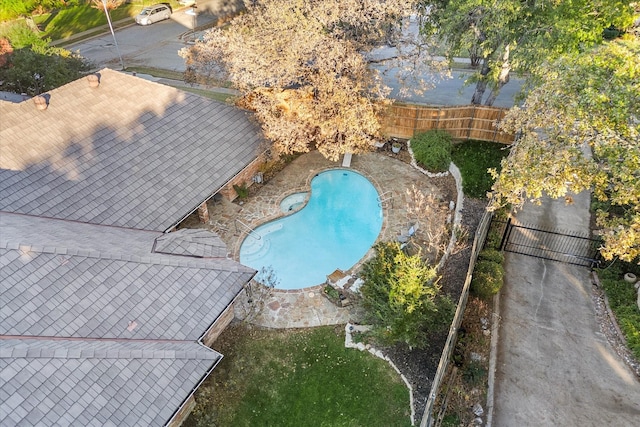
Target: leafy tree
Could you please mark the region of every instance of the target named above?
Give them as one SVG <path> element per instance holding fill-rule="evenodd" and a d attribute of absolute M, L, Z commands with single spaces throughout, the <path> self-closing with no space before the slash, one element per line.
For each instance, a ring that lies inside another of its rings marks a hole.
<path fill-rule="evenodd" d="M 81 57 L 61 48 L 53 48 L 36 45 L 31 47 L 25 47 L 14 51 L 6 56 L 6 61 L 0 68 L 0 81 L 2 81 L 2 89 L 16 93 L 25 93 L 32 96 L 45 92 L 63 85 L 79 78 L 89 67 L 88 63 Z"/>
<path fill-rule="evenodd" d="M 446 325 L 452 315 L 453 305 L 447 297 L 442 295 L 435 269 L 425 264 L 419 255 L 409 256 L 402 251 L 397 243 L 382 242 L 375 245 L 376 256 L 365 263 L 362 270 L 363 284 L 361 288 L 364 306 L 370 321 L 373 322 L 377 335 L 386 343 L 403 342 L 413 347 L 424 348 L 428 343 L 429 333 Z"/>
<path fill-rule="evenodd" d="M 609 41 L 584 55 L 575 55 L 547 64 L 544 82 L 527 96 L 524 107 L 511 109 L 501 127 L 508 132 L 521 132 L 521 136 L 512 147 L 509 157 L 502 160 L 502 172 L 491 171 L 497 180 L 493 187 L 494 194 L 499 197 L 495 205 L 506 202 L 520 208 L 526 199 L 539 203 L 544 193 L 554 198 L 591 189 L 595 201 L 597 220 L 604 242 L 601 252 L 606 260 L 617 256 L 626 261 L 637 259 L 640 251 L 640 39 Z"/>
<path fill-rule="evenodd" d="M 383 105 L 387 91 L 369 70 L 363 53 L 386 36 L 399 22 L 413 3 L 400 0 L 371 0 L 363 2 L 359 0 L 271 0 L 256 2 L 248 7 L 247 12 L 234 18 L 228 28 L 211 30 L 196 46 L 181 51 L 181 55 L 186 58 L 188 79 L 202 81 L 223 72 L 223 76 L 231 80 L 245 95 L 242 105 L 254 110 L 267 137 L 273 141 L 275 150 L 282 154 L 308 151 L 315 147 L 327 158 L 335 160 L 345 152 L 360 152 L 369 150 L 380 129 L 378 114 Z"/>
<path fill-rule="evenodd" d="M 482 104 L 487 88 L 490 92 L 484 101 L 485 105 L 492 105 L 504 85 L 508 83 L 511 70 L 539 77 L 544 71 L 541 64 L 558 58 L 562 55 L 580 52 L 602 42 L 604 30 L 612 25 L 618 28 L 628 28 L 633 22 L 632 2 L 628 0 L 576 0 L 568 1 L 546 0 L 528 1 L 513 0 L 428 0 L 429 7 L 425 7 L 425 32 L 438 35 L 448 49 L 447 54 L 452 58 L 466 51 L 482 65 L 466 82 L 476 85 L 471 104 Z"/>

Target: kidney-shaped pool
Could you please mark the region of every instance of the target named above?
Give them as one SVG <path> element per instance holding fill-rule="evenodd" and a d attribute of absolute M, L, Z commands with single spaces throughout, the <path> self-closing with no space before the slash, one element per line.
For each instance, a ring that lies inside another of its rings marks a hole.
<path fill-rule="evenodd" d="M 296 213 L 259 226 L 245 238 L 240 249 L 240 262 L 259 271 L 256 279 L 261 280 L 260 273 L 263 268 L 274 273 L 278 289 L 299 289 L 324 283 L 327 276 L 337 269 L 347 270 L 361 260 L 376 240 L 381 230 L 383 215 L 378 193 L 369 179 L 351 170 L 335 169 L 320 173 L 311 180 L 311 195 L 306 205 Z"/>

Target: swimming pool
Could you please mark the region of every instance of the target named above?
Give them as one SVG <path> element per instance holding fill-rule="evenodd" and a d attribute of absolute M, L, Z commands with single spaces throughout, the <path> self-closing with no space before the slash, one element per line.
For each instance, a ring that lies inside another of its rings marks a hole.
<path fill-rule="evenodd" d="M 380 205 L 378 193 L 370 181 L 358 173 L 351 170 L 335 169 L 317 174 L 311 181 L 311 193 L 307 204 L 298 212 L 260 226 L 246 237 L 240 248 L 240 262 L 259 271 L 264 267 L 272 269 L 278 282 L 276 289 L 299 289 L 324 283 L 327 276 L 337 269 L 348 270 L 364 256 L 376 240 L 382 228 L 382 209 Z"/>

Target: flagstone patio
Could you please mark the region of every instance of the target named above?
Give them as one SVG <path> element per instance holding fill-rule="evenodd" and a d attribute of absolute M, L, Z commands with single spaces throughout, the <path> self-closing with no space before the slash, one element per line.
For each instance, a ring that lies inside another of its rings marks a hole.
<path fill-rule="evenodd" d="M 209 206 L 210 220 L 207 227 L 218 234 L 226 244 L 233 259 L 238 260 L 240 246 L 250 229 L 284 215 L 281 210 L 280 203 L 284 197 L 296 192 L 309 191 L 311 179 L 322 170 L 342 167 L 340 162 L 330 162 L 316 151 L 298 157 L 264 184 L 252 184 L 260 188 L 252 188 L 252 195 L 244 200 L 229 201 L 225 199 Z M 406 231 L 408 224 L 417 221 L 416 214 L 409 209 L 412 199 L 407 190 L 414 185 L 426 194 L 432 194 L 443 209 L 449 209 L 451 201 L 456 201 L 456 183 L 451 176 L 432 178 L 415 169 L 407 162 L 408 154 L 404 150 L 397 155 L 384 151 L 353 155 L 350 168 L 366 176 L 374 185 L 380 194 L 391 195 L 391 200 L 383 205 L 383 226 L 377 241 L 394 241 Z M 251 319 L 253 323 L 267 327 L 282 328 L 306 327 L 359 321 L 358 304 L 340 308 L 322 295 L 322 284 L 313 287 L 299 290 L 273 290 L 260 314 Z M 244 293 L 239 296 L 236 313 L 239 317 L 245 312 L 248 296 Z M 414 237 L 418 244 L 429 237 L 419 233 L 429 227 L 421 227 Z M 355 274 L 360 263 L 346 273 Z M 422 223 L 430 218 L 420 218 Z"/>

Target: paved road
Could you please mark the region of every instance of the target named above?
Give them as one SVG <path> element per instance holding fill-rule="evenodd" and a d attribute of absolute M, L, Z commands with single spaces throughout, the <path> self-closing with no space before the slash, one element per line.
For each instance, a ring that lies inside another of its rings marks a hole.
<path fill-rule="evenodd" d="M 515 254 L 506 254 L 506 282 L 500 297 L 500 325 L 494 398 L 493 427 L 587 426 L 640 426 L 640 384 L 632 372 L 616 355 L 596 324 L 589 269 Z M 575 205 L 565 206 L 564 200 L 554 201 L 548 200 L 541 206 L 528 205 L 516 217 L 521 222 L 554 228 L 583 232 L 588 230 L 589 195 L 584 193 L 574 197 Z"/>
<path fill-rule="evenodd" d="M 176 71 L 184 71 L 184 61 L 178 54 L 178 50 L 189 45 L 181 36 L 192 30 L 195 23 L 193 17 L 185 13 L 188 9 L 182 9 L 174 12 L 169 20 L 161 21 L 148 26 L 141 26 L 133 24 L 115 31 L 118 48 L 122 56 L 125 67 L 138 66 L 147 66 Z M 92 62 L 96 68 L 104 68 L 121 69 L 117 50 L 112 35 L 108 32 L 100 36 L 69 45 L 67 48 L 72 51 L 77 51 Z M 198 15 L 197 26 L 203 25 L 214 20 L 214 16 L 207 14 Z"/>
<path fill-rule="evenodd" d="M 202 13 L 198 13 L 197 24 L 187 12 L 189 8 L 175 11 L 170 20 L 162 21 L 149 26 L 142 27 L 134 24 L 116 31 L 116 39 L 125 67 L 144 66 L 181 72 L 185 70 L 184 60 L 178 55 L 178 51 L 187 46 L 192 37 L 182 37 L 194 28 L 194 24 L 201 28 L 214 21 L 218 14 L 227 13 L 228 6 L 226 0 L 211 0 L 198 8 Z M 391 98 L 406 102 L 434 105 L 468 105 L 474 90 L 473 86 L 464 87 L 464 80 L 470 71 L 453 71 L 450 78 L 439 78 L 439 73 L 428 71 L 418 78 L 435 82 L 435 87 L 420 95 L 413 93 L 404 96 L 400 96 L 400 85 L 396 77 L 397 70 L 386 63 L 373 65 L 382 73 L 384 83 L 392 89 Z M 107 33 L 101 36 L 69 45 L 68 49 L 76 51 L 93 62 L 95 68 L 104 68 L 121 69 L 117 51 L 111 34 Z M 513 78 L 503 89 L 493 105 L 503 107 L 513 106 L 516 93 L 520 90 L 523 81 Z M 389 47 L 376 50 L 375 58 L 395 55 L 394 49 Z M 200 35 L 202 30 L 195 34 Z"/>

